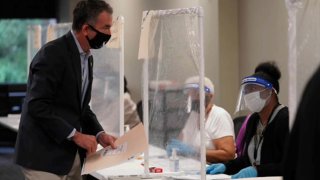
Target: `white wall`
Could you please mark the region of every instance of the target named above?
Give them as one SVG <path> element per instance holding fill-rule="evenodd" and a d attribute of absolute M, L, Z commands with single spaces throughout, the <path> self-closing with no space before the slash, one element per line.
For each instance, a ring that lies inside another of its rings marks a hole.
<path fill-rule="evenodd" d="M 239 71 L 240 73 L 239 80 L 245 76 L 253 74 L 254 68 L 261 62 L 267 60 L 273 60 L 277 62 L 282 73 L 282 76 L 280 80 L 280 102 L 286 105 L 288 104 L 288 27 L 288 16 L 284 0 L 239 0 L 239 59 Z"/>
<path fill-rule="evenodd" d="M 220 84 L 219 82 L 220 91 L 217 95 L 220 99 L 219 105 L 223 107 L 234 117 L 235 106 L 238 97 L 239 87 L 239 35 L 238 30 L 239 32 L 238 13 L 238 0 L 220 0 L 219 3 L 219 66 L 219 70 Z"/>

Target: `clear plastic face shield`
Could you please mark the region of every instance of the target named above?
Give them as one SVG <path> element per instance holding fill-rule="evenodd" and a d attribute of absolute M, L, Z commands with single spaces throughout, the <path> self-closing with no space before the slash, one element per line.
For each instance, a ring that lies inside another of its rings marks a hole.
<path fill-rule="evenodd" d="M 186 84 L 183 91 L 186 97 L 186 112 L 188 113 L 192 113 L 190 112 L 194 111 L 199 113 L 200 109 L 200 93 L 199 88 L 200 90 L 199 84 L 193 83 L 188 83 L 190 84 Z M 212 102 L 213 98 L 213 93 L 209 88 L 205 86 L 204 88 L 205 92 L 205 108 Z"/>
<path fill-rule="evenodd" d="M 250 76 L 243 79 L 241 85 L 240 92 L 239 94 L 236 108 L 235 113 L 245 110 L 249 110 L 251 112 L 259 112 L 269 103 L 271 95 L 272 95 L 272 90 L 273 90 L 277 93 L 275 89 L 273 87 L 271 83 L 261 78 L 252 76 Z"/>

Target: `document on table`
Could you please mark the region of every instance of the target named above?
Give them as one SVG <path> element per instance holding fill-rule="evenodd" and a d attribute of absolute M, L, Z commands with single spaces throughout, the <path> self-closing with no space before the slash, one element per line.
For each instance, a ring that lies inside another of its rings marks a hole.
<path fill-rule="evenodd" d="M 143 153 L 147 149 L 148 145 L 146 138 L 146 136 L 143 125 L 141 123 L 115 141 L 116 149 L 112 149 L 111 147 L 107 147 L 100 150 L 86 158 L 82 170 L 82 174 L 87 174 L 99 170 L 117 165 L 126 161 L 132 157 L 139 153 Z"/>

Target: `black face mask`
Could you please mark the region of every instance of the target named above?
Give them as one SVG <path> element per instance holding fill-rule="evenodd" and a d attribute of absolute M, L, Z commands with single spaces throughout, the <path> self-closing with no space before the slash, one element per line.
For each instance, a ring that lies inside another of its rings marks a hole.
<path fill-rule="evenodd" d="M 96 36 L 94 37 L 95 38 L 89 39 L 87 35 L 86 37 L 89 43 L 91 48 L 93 49 L 97 49 L 101 48 L 104 44 L 108 42 L 111 37 L 111 35 L 105 34 L 100 32 L 90 25 L 89 26 L 92 30 L 96 32 Z"/>

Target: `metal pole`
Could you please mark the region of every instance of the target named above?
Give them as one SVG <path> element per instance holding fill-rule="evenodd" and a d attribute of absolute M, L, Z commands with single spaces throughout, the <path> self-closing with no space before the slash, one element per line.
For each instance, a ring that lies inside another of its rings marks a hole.
<path fill-rule="evenodd" d="M 199 56 L 200 64 L 200 130 L 201 136 L 200 140 L 201 144 L 200 149 L 201 169 L 201 179 L 204 180 L 206 179 L 206 175 L 205 171 L 206 167 L 206 158 L 205 139 L 205 133 L 204 135 L 205 129 L 205 125 L 204 127 L 205 121 L 205 105 L 204 107 L 205 102 L 204 95 L 205 97 L 204 90 L 204 78 L 205 74 L 204 63 L 204 59 L 203 32 L 203 19 L 204 13 L 202 7 L 199 7 L 199 22 L 200 48 L 200 58 Z"/>

